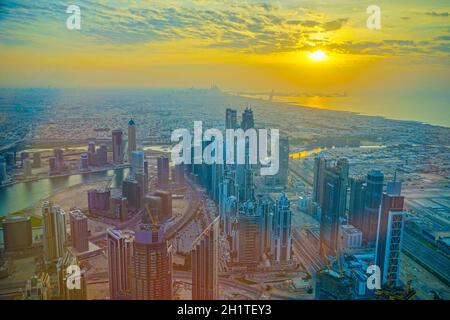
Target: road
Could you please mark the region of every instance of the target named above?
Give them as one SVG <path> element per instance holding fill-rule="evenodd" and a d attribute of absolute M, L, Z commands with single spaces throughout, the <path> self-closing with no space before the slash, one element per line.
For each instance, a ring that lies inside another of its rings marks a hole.
<path fill-rule="evenodd" d="M 187 176 L 185 180 L 192 191 L 191 198 L 189 201 L 189 204 L 182 217 L 173 225 L 169 227 L 166 231 L 166 238 L 169 239 L 173 238 L 173 237 L 189 223 L 190 223 L 195 216 L 197 212 L 201 209 L 201 205 L 202 193 L 197 188 L 190 180 Z"/>
<path fill-rule="evenodd" d="M 431 271 L 437 275 L 448 285 L 450 284 L 450 259 L 422 243 L 413 236 L 405 231 L 403 241 L 403 250 L 407 253 L 414 258 L 418 260 L 423 264 L 427 266 Z"/>
<path fill-rule="evenodd" d="M 254 295 L 259 298 L 263 292 L 259 289 L 254 287 L 249 286 L 231 279 L 225 278 L 219 276 L 219 284 L 223 287 L 225 286 L 244 291 L 248 292 Z M 173 277 L 178 280 L 182 280 L 186 282 L 191 283 L 192 281 L 192 277 L 191 272 L 183 271 L 174 271 L 173 273 Z"/>
<path fill-rule="evenodd" d="M 323 269 L 323 265 L 318 255 L 318 249 L 313 247 L 309 242 L 309 240 L 305 239 L 299 239 L 295 236 L 291 239 L 293 239 L 293 248 L 294 252 L 307 270 L 310 275 L 313 275 L 319 271 Z M 300 242 L 302 240 L 303 244 Z M 308 248 L 305 247 L 308 246 Z"/>

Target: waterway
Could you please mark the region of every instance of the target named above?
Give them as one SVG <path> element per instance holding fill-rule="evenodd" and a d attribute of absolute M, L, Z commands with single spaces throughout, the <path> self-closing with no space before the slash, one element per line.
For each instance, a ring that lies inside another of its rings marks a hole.
<path fill-rule="evenodd" d="M 83 183 L 89 183 L 106 179 L 114 176 L 111 187 L 121 186 L 122 182 L 127 176 L 129 172 L 129 168 L 121 168 L 119 169 L 112 169 L 99 172 L 85 173 L 75 174 L 66 176 L 52 177 L 41 179 L 36 181 L 19 183 L 5 187 L 0 187 L 0 216 L 2 216 L 34 206 L 39 202 L 55 193 L 67 188 Z"/>

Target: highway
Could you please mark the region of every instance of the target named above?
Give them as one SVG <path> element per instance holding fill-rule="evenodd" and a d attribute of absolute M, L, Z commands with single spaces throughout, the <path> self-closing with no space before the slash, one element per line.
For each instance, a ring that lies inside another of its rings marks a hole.
<path fill-rule="evenodd" d="M 227 286 L 232 288 L 237 289 L 248 292 L 254 295 L 259 298 L 261 296 L 262 292 L 260 289 L 246 285 L 237 281 L 226 278 L 219 276 L 219 284 L 223 287 Z M 173 277 L 177 280 L 181 280 L 190 283 L 192 282 L 192 276 L 191 272 L 183 271 L 174 271 L 173 273 Z"/>
<path fill-rule="evenodd" d="M 450 285 L 450 259 L 422 243 L 413 236 L 405 231 L 403 241 L 403 250 L 412 258 L 428 268 L 443 281 L 448 285 Z"/>
<path fill-rule="evenodd" d="M 323 269 L 323 265 L 320 260 L 319 256 L 318 249 L 313 246 L 312 245 L 309 240 L 305 239 L 298 239 L 294 234 L 293 241 L 293 248 L 294 252 L 307 270 L 310 275 L 314 275 L 317 272 Z M 308 248 L 305 247 L 308 246 Z"/>
<path fill-rule="evenodd" d="M 166 238 L 171 239 L 189 223 L 190 223 L 202 206 L 201 205 L 202 193 L 197 188 L 190 180 L 187 176 L 185 180 L 192 191 L 191 198 L 189 200 L 189 204 L 182 217 L 173 225 L 169 227 L 166 231 Z"/>

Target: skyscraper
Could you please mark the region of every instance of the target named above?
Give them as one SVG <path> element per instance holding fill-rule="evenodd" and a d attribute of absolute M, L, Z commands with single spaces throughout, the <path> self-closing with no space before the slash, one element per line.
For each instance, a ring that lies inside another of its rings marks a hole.
<path fill-rule="evenodd" d="M 155 225 L 150 226 L 141 226 L 143 228 L 135 233 L 135 239 L 133 247 L 132 266 L 131 268 L 132 276 L 131 286 L 133 299 L 144 300 L 168 300 L 172 299 L 172 246 L 165 240 L 163 229 Z"/>
<path fill-rule="evenodd" d="M 233 109 L 227 108 L 226 111 L 226 115 L 225 128 L 228 129 L 236 129 L 237 127 L 237 111 Z"/>
<path fill-rule="evenodd" d="M 225 177 L 219 185 L 219 205 L 218 203 L 219 210 L 220 222 L 222 229 L 226 235 L 230 235 L 231 230 L 230 228 L 229 221 L 230 217 L 229 216 L 229 212 L 227 209 L 229 198 L 232 194 L 231 187 L 231 180 Z M 237 215 L 237 210 L 234 210 L 234 214 Z"/>
<path fill-rule="evenodd" d="M 272 238 L 272 254 L 273 258 L 276 263 L 281 263 L 286 262 L 291 260 L 292 241 L 291 230 L 291 214 L 290 203 L 285 194 L 283 192 L 278 198 L 275 205 L 275 210 L 273 219 Z"/>
<path fill-rule="evenodd" d="M 54 155 L 56 163 L 56 166 L 57 172 L 61 173 L 65 169 L 64 156 L 63 150 L 58 148 L 55 148 L 54 151 Z"/>
<path fill-rule="evenodd" d="M 325 169 L 323 199 L 320 229 L 320 253 L 324 256 L 335 255 L 338 247 L 338 234 L 340 219 L 344 214 L 345 212 L 348 177 L 348 163 L 346 159 L 339 159 L 335 166 L 331 167 Z"/>
<path fill-rule="evenodd" d="M 51 261 L 60 257 L 64 254 L 65 248 L 65 242 L 67 237 L 66 226 L 65 214 L 64 210 L 57 205 L 53 205 L 49 202 L 45 201 L 42 206 L 43 234 L 43 238 L 44 250 L 46 259 Z"/>
<path fill-rule="evenodd" d="M 136 137 L 136 127 L 135 123 L 133 119 L 130 119 L 128 123 L 128 161 L 132 161 L 130 160 L 132 156 L 133 155 L 131 155 L 133 151 L 137 150 Z"/>
<path fill-rule="evenodd" d="M 100 144 L 100 146 L 94 158 L 95 160 L 95 165 L 98 166 L 103 166 L 107 164 L 108 163 L 107 146 L 106 144 Z"/>
<path fill-rule="evenodd" d="M 88 226 L 88 220 L 86 216 L 79 210 L 74 210 L 69 212 L 70 220 L 70 226 L 71 232 L 72 246 L 79 252 L 84 252 L 89 250 L 89 244 L 88 239 L 89 235 Z"/>
<path fill-rule="evenodd" d="M 95 163 L 96 149 L 95 142 L 91 141 L 88 145 L 88 153 L 87 151 L 88 156 L 89 166 L 94 166 L 97 164 Z"/>
<path fill-rule="evenodd" d="M 87 170 L 89 166 L 89 157 L 88 153 L 82 153 L 80 156 L 80 168 L 83 170 Z"/>
<path fill-rule="evenodd" d="M 203 231 L 193 243 L 191 254 L 192 268 L 192 300 L 214 300 L 218 299 L 218 245 L 219 223 L 219 217 L 216 217 L 212 223 Z"/>
<path fill-rule="evenodd" d="M 242 115 L 241 128 L 242 129 L 245 131 L 251 128 L 254 128 L 254 121 L 253 112 L 251 108 L 246 108 L 243 113 Z"/>
<path fill-rule="evenodd" d="M 288 181 L 289 158 L 289 140 L 288 136 L 282 136 L 284 137 L 280 137 L 279 160 L 280 160 L 279 165 L 279 171 L 277 175 L 278 180 L 277 183 L 281 185 L 286 185 Z"/>
<path fill-rule="evenodd" d="M 256 209 L 254 201 L 247 201 L 240 206 L 238 218 L 238 239 L 237 243 L 238 249 L 238 263 L 250 269 L 255 269 L 259 263 L 262 253 L 263 216 Z"/>
<path fill-rule="evenodd" d="M 144 195 L 147 189 L 148 179 L 147 175 L 145 173 L 145 153 L 142 151 L 132 151 L 131 154 L 131 158 L 128 159 L 131 163 L 131 175 L 134 180 L 138 181 L 138 182 L 140 186 L 141 194 Z"/>
<path fill-rule="evenodd" d="M 341 222 L 347 220 L 346 213 L 347 198 L 347 194 L 349 182 L 349 163 L 346 158 L 342 158 L 337 160 L 336 165 L 337 172 L 339 173 L 340 185 L 341 183 L 339 198 L 339 218 Z"/>
<path fill-rule="evenodd" d="M 138 174 L 143 175 L 144 173 L 144 169 L 145 155 L 144 151 L 132 151 L 130 160 L 131 166 L 131 175 L 135 178 L 137 173 Z"/>
<path fill-rule="evenodd" d="M 122 164 L 123 162 L 124 151 L 123 148 L 123 133 L 121 129 L 116 129 L 112 131 L 112 141 L 113 159 L 113 163 L 116 164 Z"/>
<path fill-rule="evenodd" d="M 159 220 L 160 222 L 164 222 L 172 218 L 172 194 L 169 192 L 161 190 L 156 190 L 154 194 L 156 196 L 161 198 L 161 215 L 159 216 Z"/>
<path fill-rule="evenodd" d="M 322 206 L 323 198 L 324 185 L 324 181 L 326 165 L 326 159 L 321 156 L 322 155 L 317 155 L 314 160 L 314 169 L 313 192 L 313 201 Z"/>
<path fill-rule="evenodd" d="M 399 286 L 400 261 L 400 257 L 402 246 L 403 231 L 406 212 L 404 210 L 404 198 L 401 194 L 401 183 L 394 181 L 388 183 L 386 193 L 383 193 L 382 198 L 381 207 L 379 211 L 379 216 L 376 251 L 376 264 L 380 267 L 381 275 L 381 281 L 382 285 L 392 288 Z"/>
<path fill-rule="evenodd" d="M 256 209 L 263 218 L 262 235 L 262 247 L 264 252 L 270 253 L 273 247 L 274 220 L 274 218 L 276 207 L 275 209 L 276 204 L 275 203 L 270 196 L 258 194 L 257 199 L 257 207 Z"/>
<path fill-rule="evenodd" d="M 6 251 L 23 250 L 29 248 L 32 244 L 32 229 L 30 217 L 27 217 L 15 215 L 10 215 L 5 217 L 2 224 L 3 230 L 3 237 L 4 247 Z"/>
<path fill-rule="evenodd" d="M 164 188 L 168 186 L 169 178 L 169 158 L 164 156 L 162 156 L 157 158 L 157 167 L 158 179 L 158 183 L 160 187 Z"/>
<path fill-rule="evenodd" d="M 120 219 L 121 221 L 125 221 L 128 217 L 128 211 L 127 198 L 122 196 L 121 194 L 116 194 L 111 197 L 111 213 L 112 217 L 116 219 Z"/>
<path fill-rule="evenodd" d="M 131 210 L 137 210 L 141 208 L 141 202 L 142 196 L 140 184 L 135 180 L 133 179 L 125 179 L 122 183 L 122 192 L 123 196 L 127 198 L 128 206 Z"/>
<path fill-rule="evenodd" d="M 238 192 L 237 197 L 239 203 L 243 203 L 249 200 L 254 202 L 255 198 L 255 188 L 253 176 L 254 175 L 253 168 L 250 162 L 250 145 L 249 140 L 246 136 L 245 141 L 245 159 L 245 164 L 236 164 L 234 172 L 235 174 L 234 180 L 236 184 Z"/>
<path fill-rule="evenodd" d="M 362 230 L 363 226 L 363 219 L 365 203 L 365 188 L 364 181 L 359 178 L 352 178 L 349 180 L 350 184 L 350 188 L 349 211 L 349 223 L 360 230 Z"/>
<path fill-rule="evenodd" d="M 32 174 L 32 165 L 31 160 L 27 158 L 23 160 L 23 173 L 24 177 L 30 177 Z"/>
<path fill-rule="evenodd" d="M 91 214 L 100 215 L 102 216 L 107 215 L 110 210 L 110 206 L 111 192 L 109 189 L 91 189 L 87 191 L 88 197 L 88 209 Z"/>
<path fill-rule="evenodd" d="M 367 245 L 374 246 L 375 244 L 377 233 L 378 219 L 383 189 L 384 176 L 382 172 L 378 170 L 372 170 L 367 176 L 367 181 L 365 205 L 364 213 L 363 218 L 363 226 L 362 230 L 363 234 L 363 239 Z"/>
<path fill-rule="evenodd" d="M 184 168 L 184 163 L 175 165 L 174 172 L 173 170 L 174 174 L 172 175 L 172 179 L 176 184 L 180 185 L 182 185 L 185 183 Z"/>
<path fill-rule="evenodd" d="M 133 255 L 134 232 L 130 231 L 108 228 L 107 231 L 107 244 L 108 264 L 108 268 L 110 299 L 113 300 L 126 299 L 130 297 L 131 293 L 131 258 Z"/>

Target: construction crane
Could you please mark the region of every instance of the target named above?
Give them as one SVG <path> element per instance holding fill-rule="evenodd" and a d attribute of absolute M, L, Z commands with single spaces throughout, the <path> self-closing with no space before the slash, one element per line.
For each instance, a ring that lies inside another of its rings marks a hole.
<path fill-rule="evenodd" d="M 158 218 L 153 216 L 150 209 L 149 204 L 145 204 L 145 208 L 150 219 L 151 223 L 151 230 L 153 231 L 157 231 L 159 228 L 157 224 L 158 222 Z"/>

